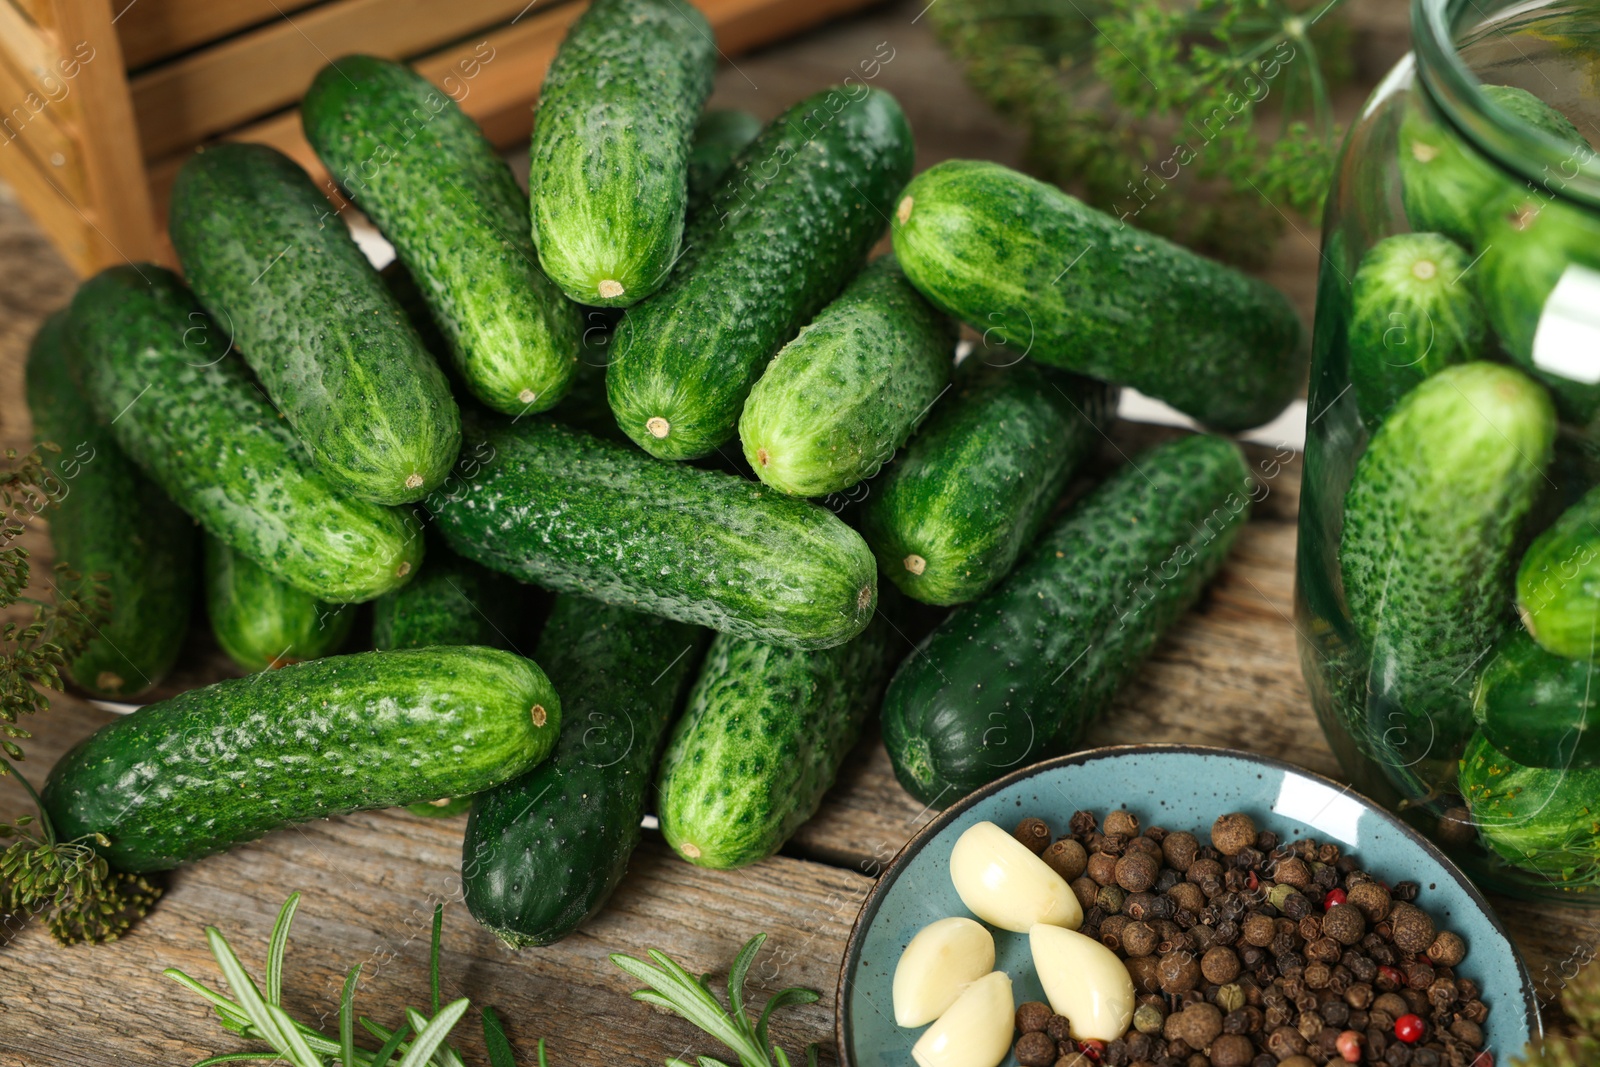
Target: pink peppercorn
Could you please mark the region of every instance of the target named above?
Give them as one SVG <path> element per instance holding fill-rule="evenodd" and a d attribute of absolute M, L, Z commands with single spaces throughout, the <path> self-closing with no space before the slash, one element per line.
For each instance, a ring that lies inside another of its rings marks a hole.
<path fill-rule="evenodd" d="M 1347 894 L 1343 889 L 1335 888 L 1328 891 L 1324 897 L 1323 903 L 1324 909 L 1330 909 L 1335 906 L 1347 903 Z"/>
<path fill-rule="evenodd" d="M 1397 1039 L 1408 1044 L 1415 1043 L 1423 1037 L 1425 1030 L 1425 1025 L 1422 1019 L 1416 1014 L 1405 1014 L 1396 1019 L 1394 1026 L 1394 1032 Z"/>
<path fill-rule="evenodd" d="M 1078 1043 L 1079 1051 L 1095 1063 L 1101 1063 L 1105 1049 L 1105 1042 L 1098 1039 L 1085 1039 Z"/>
<path fill-rule="evenodd" d="M 1362 1056 L 1361 1035 L 1353 1030 L 1346 1030 L 1339 1035 L 1336 1041 L 1336 1048 L 1341 1057 L 1346 1061 L 1352 1063 L 1359 1062 Z"/>
<path fill-rule="evenodd" d="M 1472 1067 L 1495 1067 L 1495 1058 L 1491 1052 L 1486 1050 L 1478 1053 L 1472 1062 Z"/>

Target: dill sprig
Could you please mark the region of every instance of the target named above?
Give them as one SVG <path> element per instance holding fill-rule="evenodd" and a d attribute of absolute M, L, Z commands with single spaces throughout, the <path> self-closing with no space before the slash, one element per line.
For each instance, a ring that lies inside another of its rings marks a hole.
<path fill-rule="evenodd" d="M 1342 0 L 1197 0 L 1173 5 L 1142 0 L 942 0 L 928 9 L 936 30 L 979 94 L 1028 131 L 1027 166 L 1040 177 L 1062 186 L 1127 222 L 1243 266 L 1260 265 L 1287 224 L 1285 211 L 1318 219 L 1339 135 L 1332 113 L 1329 90 L 1349 74 L 1349 36 L 1336 11 Z"/>

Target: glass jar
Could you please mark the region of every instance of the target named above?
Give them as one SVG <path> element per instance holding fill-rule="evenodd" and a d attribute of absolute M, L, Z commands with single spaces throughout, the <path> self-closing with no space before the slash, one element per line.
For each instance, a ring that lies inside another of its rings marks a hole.
<path fill-rule="evenodd" d="M 1600 473 L 1600 160 L 1586 138 L 1600 136 L 1600 10 L 1591 3 L 1413 0 L 1413 50 L 1377 88 L 1348 135 L 1327 204 L 1314 340 L 1296 591 L 1302 665 L 1323 729 L 1356 787 L 1389 805 L 1446 848 L 1481 884 L 1513 895 L 1600 904 Z"/>

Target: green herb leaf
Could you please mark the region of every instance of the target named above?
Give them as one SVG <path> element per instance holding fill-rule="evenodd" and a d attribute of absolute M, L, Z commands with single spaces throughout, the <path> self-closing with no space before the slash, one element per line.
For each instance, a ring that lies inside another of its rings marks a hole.
<path fill-rule="evenodd" d="M 398 1067 L 423 1067 L 443 1044 L 450 1031 L 470 1007 L 468 998 L 461 998 L 444 1007 L 418 1035 Z"/>
<path fill-rule="evenodd" d="M 483 1029 L 485 1045 L 491 1067 L 516 1067 L 514 1053 L 497 1014 L 492 1008 L 485 1006 L 480 1012 Z M 538 1046 L 538 1062 L 541 1067 L 545 1067 L 545 1057 L 544 1040 L 540 1039 Z"/>

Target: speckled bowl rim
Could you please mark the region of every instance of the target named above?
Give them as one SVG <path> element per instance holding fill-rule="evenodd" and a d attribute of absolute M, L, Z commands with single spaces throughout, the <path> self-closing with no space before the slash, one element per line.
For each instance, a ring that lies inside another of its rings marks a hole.
<path fill-rule="evenodd" d="M 1469 878 L 1432 842 L 1381 806 L 1344 783 L 1278 758 L 1226 747 L 1170 743 L 1145 743 L 1097 747 L 1046 760 L 1020 769 L 970 793 L 948 807 L 909 838 L 892 859 L 869 892 L 852 927 L 835 992 L 835 1041 L 840 1067 L 855 1067 L 847 1041 L 850 1013 L 847 994 L 858 966 L 865 939 L 885 897 L 914 858 L 928 843 L 979 802 L 1016 783 L 1056 769 L 1132 755 L 1162 753 L 1227 757 L 1299 775 L 1351 796 L 1429 856 L 1453 879 L 1510 949 L 1522 990 L 1532 1040 L 1543 1037 L 1542 1019 L 1528 966 L 1488 901 Z"/>

